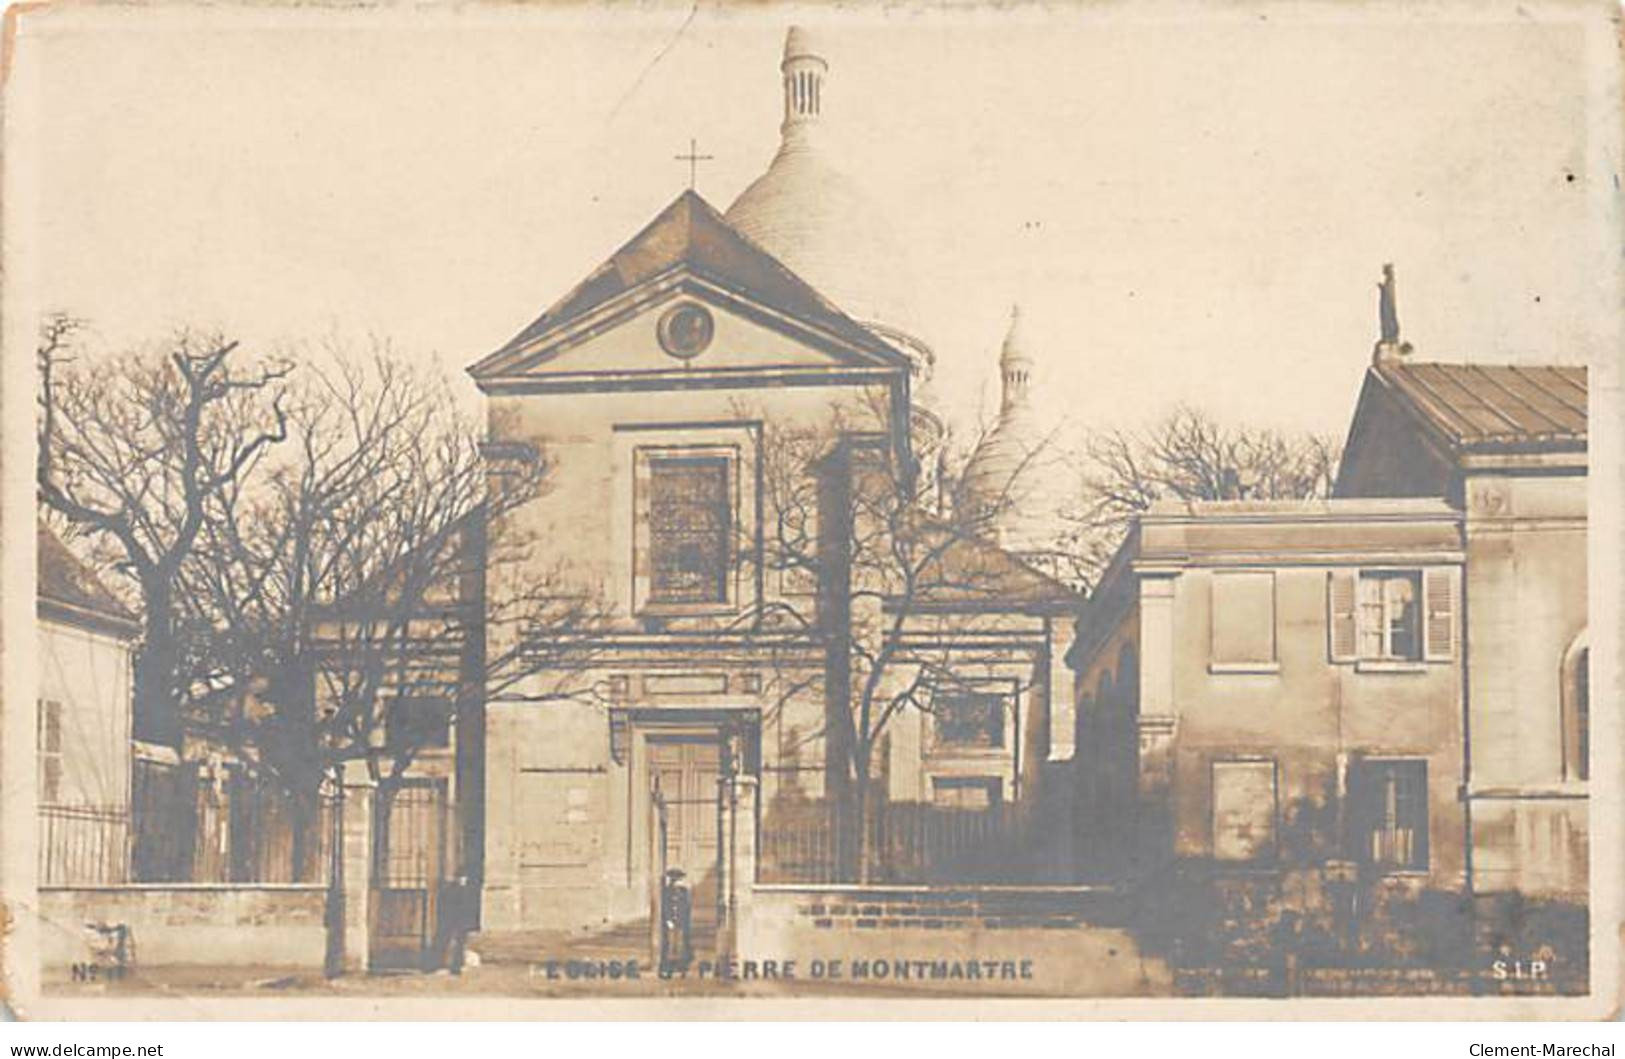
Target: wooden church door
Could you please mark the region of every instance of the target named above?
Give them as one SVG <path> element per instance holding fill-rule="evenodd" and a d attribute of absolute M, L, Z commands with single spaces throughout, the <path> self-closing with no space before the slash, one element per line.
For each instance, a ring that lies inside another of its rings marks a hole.
<path fill-rule="evenodd" d="M 716 734 L 674 735 L 650 736 L 649 747 L 654 804 L 652 823 L 656 830 L 655 888 L 658 893 L 660 871 L 681 870 L 692 892 L 692 922 L 696 942 L 705 941 L 716 928 L 719 876 L 719 833 L 720 821 L 719 780 L 722 774 L 722 747 Z"/>

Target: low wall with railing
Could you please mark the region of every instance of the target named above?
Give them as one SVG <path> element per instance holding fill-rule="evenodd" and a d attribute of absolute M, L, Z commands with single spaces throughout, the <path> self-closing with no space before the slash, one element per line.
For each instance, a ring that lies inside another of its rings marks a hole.
<path fill-rule="evenodd" d="M 956 993 L 1095 997 L 1143 995 L 1166 988 L 1169 970 L 1161 960 L 1143 958 L 1133 936 L 1123 927 L 1124 897 L 1107 888 L 1080 886 L 941 886 L 779 885 L 758 883 L 741 902 L 733 957 L 741 965 L 750 960 L 759 970 L 771 959 L 782 970 L 785 960 L 795 963 L 794 976 L 931 995 Z"/>
<path fill-rule="evenodd" d="M 106 967 L 116 961 L 114 939 L 123 936 L 125 968 L 135 974 L 144 966 L 252 966 L 270 969 L 320 969 L 325 959 L 327 886 L 299 884 L 128 884 L 95 886 L 41 887 L 39 896 L 42 965 L 48 973 L 71 973 L 76 964 Z"/>

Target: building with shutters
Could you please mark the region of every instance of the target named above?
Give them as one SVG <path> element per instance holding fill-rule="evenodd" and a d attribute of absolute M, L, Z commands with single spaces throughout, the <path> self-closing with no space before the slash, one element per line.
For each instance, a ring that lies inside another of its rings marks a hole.
<path fill-rule="evenodd" d="M 1461 512 L 1464 558 L 1463 723 L 1467 737 L 1462 787 L 1470 839 L 1472 888 L 1477 893 L 1502 892 L 1584 895 L 1588 888 L 1590 676 L 1587 556 L 1587 372 L 1585 366 L 1416 363 L 1403 344 L 1382 343 L 1363 384 L 1334 495 L 1349 498 L 1433 497 Z"/>
<path fill-rule="evenodd" d="M 1077 674 L 1079 828 L 1096 862 L 1144 867 L 1187 858 L 1257 866 L 1343 860 L 1366 872 L 1469 893 L 1582 898 L 1588 889 L 1589 659 L 1587 632 L 1587 376 L 1584 367 L 1420 363 L 1399 336 L 1391 267 L 1381 288 L 1382 331 L 1355 410 L 1332 499 L 1300 502 L 1159 503 L 1140 516 L 1088 603 L 1070 659 Z"/>
<path fill-rule="evenodd" d="M 1107 870 L 1155 870 L 1176 858 L 1255 868 L 1342 859 L 1382 873 L 1458 888 L 1464 874 L 1462 663 L 1457 631 L 1463 551 L 1461 514 L 1439 499 L 1160 503 L 1141 516 L 1091 599 L 1071 658 L 1078 674 L 1078 768 L 1083 848 Z"/>
<path fill-rule="evenodd" d="M 139 634 L 139 621 L 42 522 L 37 528 L 37 617 L 39 688 L 36 709 L 37 798 L 41 828 L 41 885 L 122 883 L 129 878 L 128 842 L 131 804 L 133 647 Z"/>

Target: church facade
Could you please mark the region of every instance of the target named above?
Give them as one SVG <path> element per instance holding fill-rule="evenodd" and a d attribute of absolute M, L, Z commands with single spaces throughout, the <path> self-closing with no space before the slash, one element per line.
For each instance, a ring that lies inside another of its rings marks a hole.
<path fill-rule="evenodd" d="M 909 329 L 907 302 L 887 275 L 880 225 L 818 146 L 828 64 L 799 29 L 785 45 L 783 145 L 769 169 L 724 215 L 689 190 L 511 341 L 469 369 L 488 402 L 488 447 L 499 489 L 503 460 L 539 461 L 546 467 L 541 494 L 509 510 L 489 528 L 492 552 L 521 541 L 526 560 L 507 572 L 490 563 L 484 588 L 490 609 L 527 577 L 598 602 L 592 627 L 567 633 L 487 626 L 487 655 L 525 656 L 527 635 L 539 636 L 534 671 L 485 701 L 481 717 L 480 892 L 482 931 L 647 929 L 662 880 L 681 878 L 691 890 L 698 938 L 720 926 L 737 891 L 760 881 L 819 883 L 858 878 L 913 882 L 1001 865 L 949 863 L 937 837 L 946 825 L 971 844 L 1034 830 L 1054 763 L 1071 751 L 1071 682 L 1063 669 L 1077 597 L 997 546 L 982 529 L 933 507 L 932 453 L 943 437 L 941 419 L 923 399 L 933 354 Z"/>

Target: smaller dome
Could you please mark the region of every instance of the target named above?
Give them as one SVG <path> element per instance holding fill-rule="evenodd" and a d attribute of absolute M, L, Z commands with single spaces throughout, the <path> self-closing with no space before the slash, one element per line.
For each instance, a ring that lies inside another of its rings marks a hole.
<path fill-rule="evenodd" d="M 1002 386 L 999 416 L 993 428 L 982 438 L 966 465 L 958 499 L 972 515 L 988 518 L 990 534 L 1011 545 L 1017 545 L 1037 529 L 1043 506 L 1045 469 L 1038 466 L 1045 441 L 1029 402 L 1032 368 L 1019 307 L 1013 307 L 1009 326 L 1001 348 L 1000 363 Z"/>

